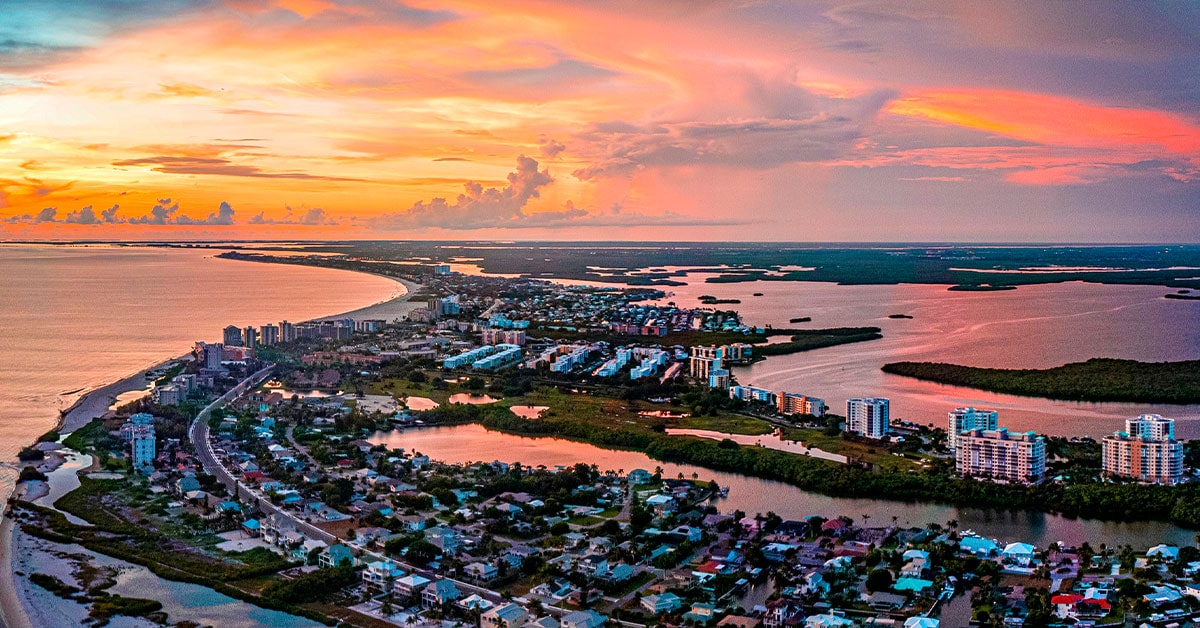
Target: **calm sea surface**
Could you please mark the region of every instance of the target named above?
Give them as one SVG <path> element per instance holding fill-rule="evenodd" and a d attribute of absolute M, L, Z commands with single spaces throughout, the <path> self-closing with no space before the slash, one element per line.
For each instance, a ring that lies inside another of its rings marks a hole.
<path fill-rule="evenodd" d="M 116 380 L 175 355 L 189 351 L 194 340 L 219 341 L 224 325 L 259 325 L 284 319 L 298 321 L 354 309 L 405 293 L 403 287 L 394 281 L 366 274 L 298 266 L 265 264 L 216 259 L 211 251 L 122 247 L 5 246 L 0 246 L 0 388 L 0 460 L 10 464 L 0 470 L 0 494 L 7 498 L 15 472 L 11 466 L 19 449 L 55 425 L 60 411 L 73 403 L 86 389 Z"/>

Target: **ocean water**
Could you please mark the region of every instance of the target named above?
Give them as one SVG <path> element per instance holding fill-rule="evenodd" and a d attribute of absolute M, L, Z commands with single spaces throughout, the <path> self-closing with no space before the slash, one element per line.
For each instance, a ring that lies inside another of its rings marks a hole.
<path fill-rule="evenodd" d="M 404 286 L 385 278 L 353 272 L 288 265 L 265 264 L 217 259 L 214 251 L 118 246 L 48 246 L 2 245 L 0 249 L 0 390 L 0 492 L 6 498 L 16 473 L 16 452 L 56 424 L 60 411 L 72 405 L 85 390 L 111 382 L 171 357 L 186 353 L 197 340 L 220 342 L 224 325 L 256 326 L 285 319 L 299 321 L 354 309 L 404 294 Z"/>

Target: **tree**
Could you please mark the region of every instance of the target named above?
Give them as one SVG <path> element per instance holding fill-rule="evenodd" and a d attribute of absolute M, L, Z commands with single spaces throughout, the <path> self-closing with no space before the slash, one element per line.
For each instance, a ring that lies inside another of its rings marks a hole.
<path fill-rule="evenodd" d="M 890 590 L 893 582 L 892 574 L 887 569 L 877 569 L 870 572 L 866 580 L 866 586 L 869 592 L 874 592 Z"/>
<path fill-rule="evenodd" d="M 422 565 L 427 564 L 435 559 L 441 551 L 435 545 L 423 539 L 415 541 L 409 545 L 405 556 L 408 560 Z"/>

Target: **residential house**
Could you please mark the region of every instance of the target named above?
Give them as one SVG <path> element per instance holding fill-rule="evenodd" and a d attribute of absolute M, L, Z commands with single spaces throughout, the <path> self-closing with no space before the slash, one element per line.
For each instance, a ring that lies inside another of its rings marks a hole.
<path fill-rule="evenodd" d="M 648 612 L 654 615 L 658 615 L 672 612 L 681 607 L 682 599 L 670 592 L 659 594 L 655 594 L 644 596 L 641 600 L 641 606 Z"/>
<path fill-rule="evenodd" d="M 478 562 L 474 562 L 463 568 L 465 575 L 471 580 L 478 583 L 488 583 L 497 578 L 499 574 L 498 569 L 495 565 Z"/>
<path fill-rule="evenodd" d="M 389 587 L 405 573 L 390 559 L 370 562 L 362 574 L 362 580 L 365 587 L 369 590 L 379 592 L 387 592 Z"/>
<path fill-rule="evenodd" d="M 560 624 L 561 628 L 602 628 L 606 623 L 608 618 L 592 610 L 582 610 L 569 613 L 561 618 Z"/>
<path fill-rule="evenodd" d="M 427 585 L 431 582 L 428 578 L 415 574 L 410 574 L 399 578 L 394 581 L 393 592 L 401 599 L 405 600 L 417 597 Z"/>
<path fill-rule="evenodd" d="M 453 581 L 446 579 L 441 579 L 428 584 L 422 591 L 422 608 L 427 609 L 444 606 L 457 600 L 461 597 L 461 593 Z"/>
<path fill-rule="evenodd" d="M 692 604 L 691 608 L 688 612 L 684 613 L 682 617 L 685 621 L 690 620 L 698 624 L 707 624 L 713 620 L 716 612 L 713 604 L 696 602 Z"/>
<path fill-rule="evenodd" d="M 481 628 L 520 628 L 529 617 L 524 608 L 516 604 L 511 603 L 492 608 L 482 614 L 480 620 Z"/>
<path fill-rule="evenodd" d="M 339 566 L 343 564 L 355 565 L 356 561 L 350 547 L 342 544 L 337 544 L 328 548 L 320 555 L 319 562 L 319 566 L 323 568 L 331 568 Z"/>

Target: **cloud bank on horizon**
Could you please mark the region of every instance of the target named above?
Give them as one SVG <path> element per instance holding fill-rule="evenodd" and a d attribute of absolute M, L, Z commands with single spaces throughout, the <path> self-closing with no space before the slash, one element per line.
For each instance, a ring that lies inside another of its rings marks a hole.
<path fill-rule="evenodd" d="M 1200 14 L 1191 3 L 996 3 L 848 1 L 715 3 L 432 0 L 46 0 L 0 11 L 0 238 L 443 237 L 557 239 L 796 240 L 1200 241 Z"/>

